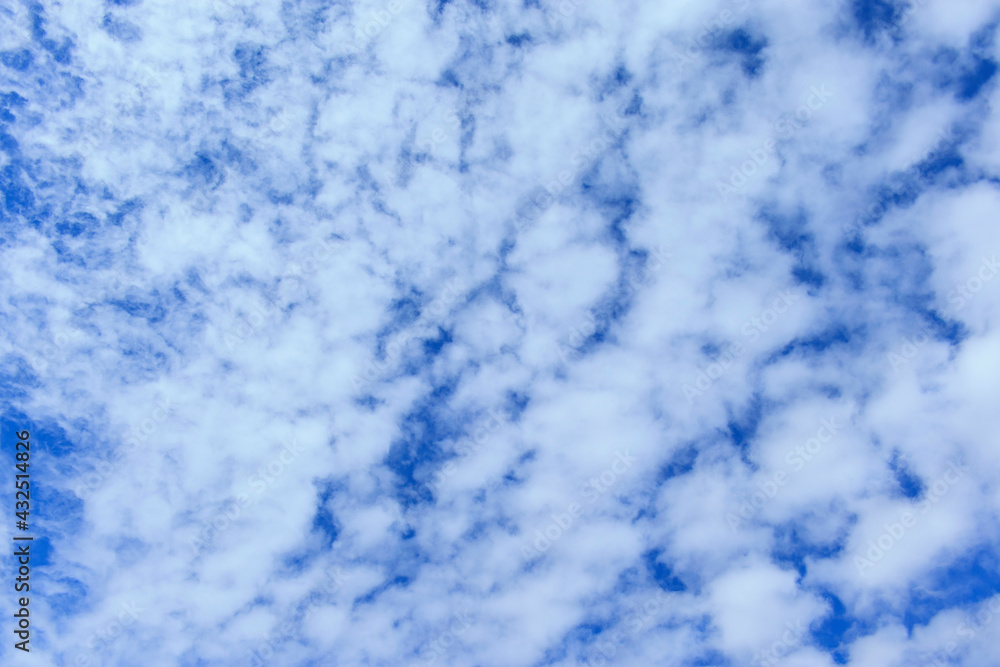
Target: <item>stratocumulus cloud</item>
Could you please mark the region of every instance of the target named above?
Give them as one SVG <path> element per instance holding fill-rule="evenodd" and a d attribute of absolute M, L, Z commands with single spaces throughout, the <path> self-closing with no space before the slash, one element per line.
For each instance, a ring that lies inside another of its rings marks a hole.
<path fill-rule="evenodd" d="M 0 665 L 482 665 L 992 666 L 1000 652 L 997 361 L 1000 357 L 1000 140 L 997 0 L 713 0 L 709 2 L 406 0 L 158 3 L 142 0 L 82 3 L 0 1 L 0 448 L 5 454 L 6 597 Z"/>

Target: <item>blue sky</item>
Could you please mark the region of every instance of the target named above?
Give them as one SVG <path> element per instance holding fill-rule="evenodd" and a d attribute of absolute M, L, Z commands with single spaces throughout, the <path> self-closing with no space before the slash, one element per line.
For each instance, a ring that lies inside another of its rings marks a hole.
<path fill-rule="evenodd" d="M 598 2 L 591 0 L 208 1 L 194 4 L 128 0 L 63 4 L 0 0 L 0 441 L 12 476 L 14 432 L 32 430 L 35 544 L 32 655 L 0 645 L 3 665 L 560 666 L 991 666 L 1000 652 L 1000 444 L 995 413 L 1000 355 L 1000 181 L 999 2 L 922 0 Z"/>

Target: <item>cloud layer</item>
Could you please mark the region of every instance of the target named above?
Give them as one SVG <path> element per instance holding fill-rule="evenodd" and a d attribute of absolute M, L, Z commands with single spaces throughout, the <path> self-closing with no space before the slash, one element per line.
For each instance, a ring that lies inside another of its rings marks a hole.
<path fill-rule="evenodd" d="M 996 2 L 723 0 L 716 2 L 416 0 L 163 3 L 146 0 L 43 4 L 0 0 L 0 302 L 4 452 L 22 428 L 33 430 L 37 549 L 32 655 L 0 646 L 4 665 L 788 665 L 988 665 L 999 652 L 1000 450 L 995 420 L 1000 304 L 1000 134 Z"/>

